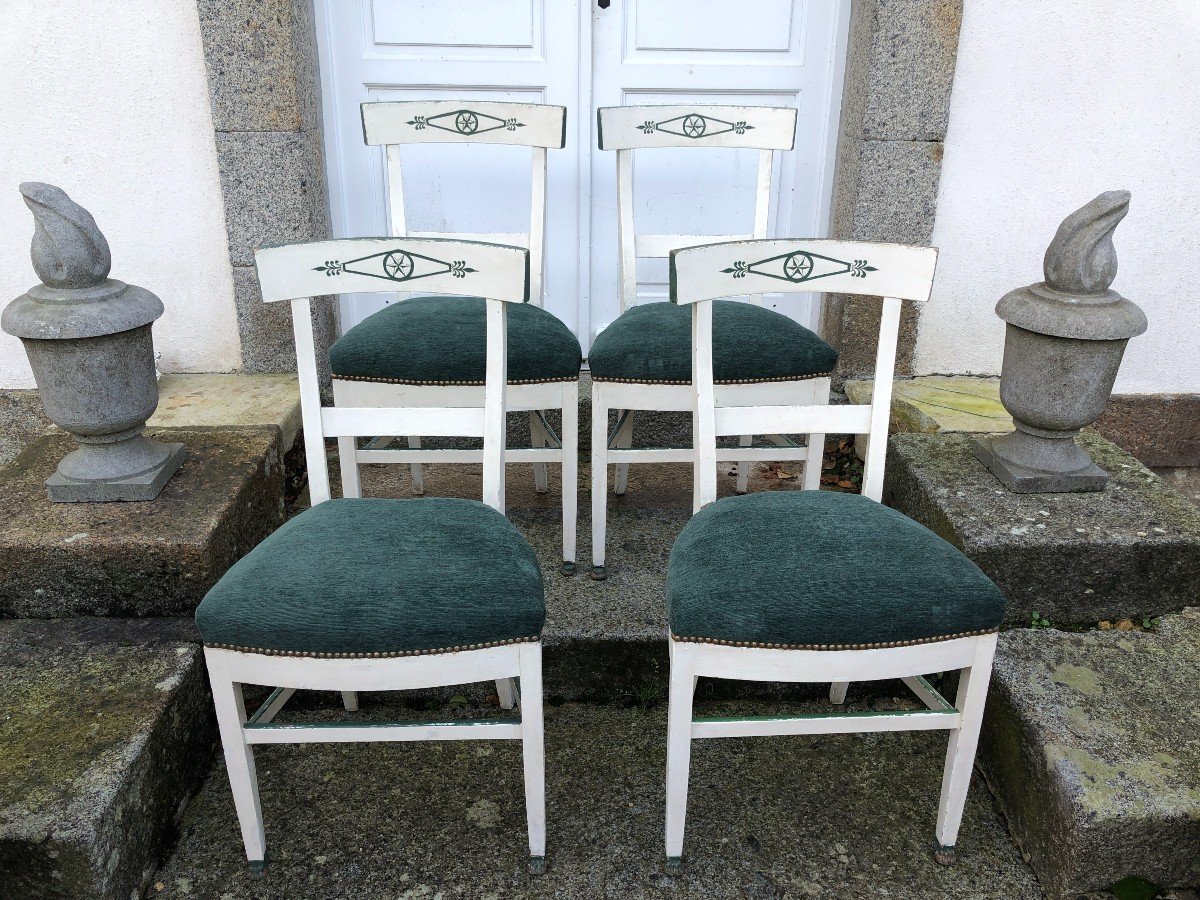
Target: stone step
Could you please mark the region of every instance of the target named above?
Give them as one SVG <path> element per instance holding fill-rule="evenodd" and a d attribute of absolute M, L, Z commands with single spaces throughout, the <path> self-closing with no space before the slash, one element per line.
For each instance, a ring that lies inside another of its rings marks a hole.
<path fill-rule="evenodd" d="M 240 374 L 170 374 L 159 376 L 159 406 L 146 425 L 150 428 L 271 428 L 278 433 L 280 454 L 287 454 L 299 435 L 301 424 L 297 377 L 292 374 Z M 0 465 L 13 461 L 27 445 L 40 435 L 57 431 L 46 416 L 37 391 L 30 389 L 0 389 Z"/>
<path fill-rule="evenodd" d="M 191 622 L 184 620 L 77 619 L 60 621 L 0 620 L 0 838 L 0 897 L 24 900 L 124 900 L 139 893 L 175 834 L 177 820 L 206 773 L 217 735 L 202 660 Z"/>
<path fill-rule="evenodd" d="M 566 703 L 546 707 L 548 867 L 543 877 L 528 876 L 520 750 L 514 742 L 275 746 L 256 749 L 268 851 L 268 866 L 260 880 L 249 879 L 224 767 L 219 764 L 183 819 L 180 844 L 153 880 L 150 898 L 299 899 L 334 897 L 679 898 L 881 897 L 1037 900 L 1042 894 L 977 778 L 970 793 L 955 867 L 941 867 L 932 860 L 933 837 L 946 737 L 932 733 L 704 741 L 694 744 L 684 872 L 675 878 L 664 875 L 662 846 L 666 705 L 656 701 L 645 708 Z M 768 714 L 830 707 L 702 701 L 701 714 Z M 422 715 L 409 707 L 365 702 L 356 717 L 385 721 Z M 432 717 L 498 715 L 494 702 L 470 707 L 445 706 L 423 713 Z M 344 720 L 329 696 L 322 711 L 305 711 L 303 718 Z"/>
<path fill-rule="evenodd" d="M 1012 418 L 999 399 L 999 378 L 984 378 L 965 376 L 924 376 L 910 379 L 899 379 L 893 382 L 890 426 L 893 432 L 944 433 L 989 433 L 1012 431 Z M 870 404 L 874 384 L 873 380 L 852 380 L 845 383 L 844 390 L 850 403 Z"/>
<path fill-rule="evenodd" d="M 1010 826 L 1052 900 L 1066 900 L 1134 876 L 1162 886 L 1200 886 L 1200 714 L 1197 674 L 1200 670 L 1200 607 L 1160 618 L 1152 631 L 1097 630 L 1079 633 L 1050 630 L 1014 630 L 1001 636 L 979 760 Z"/>
<path fill-rule="evenodd" d="M 1151 617 L 1194 604 L 1200 595 L 1200 510 L 1130 455 L 1096 433 L 1085 430 L 1076 440 L 1110 476 L 1106 490 L 1080 493 L 1012 494 L 973 457 L 969 436 L 957 434 L 897 434 L 889 442 L 884 501 L 955 544 L 1001 587 L 1009 601 L 1007 625 L 1029 625 L 1034 616 L 1060 624 L 1090 625 L 1102 620 Z"/>
<path fill-rule="evenodd" d="M 40 435 L 0 474 L 0 617 L 55 618 L 74 616 L 189 616 L 210 586 L 234 563 L 283 521 L 284 470 L 278 433 L 266 428 L 220 429 L 154 428 L 147 433 L 168 441 L 182 441 L 188 453 L 183 465 L 152 503 L 50 503 L 44 483 L 74 442 L 63 433 Z"/>

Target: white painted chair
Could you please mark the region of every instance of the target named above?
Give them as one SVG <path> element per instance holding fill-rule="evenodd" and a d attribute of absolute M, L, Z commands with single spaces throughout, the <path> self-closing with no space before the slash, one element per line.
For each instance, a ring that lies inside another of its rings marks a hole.
<path fill-rule="evenodd" d="M 564 323 L 542 308 L 547 149 L 565 145 L 565 108 L 557 106 L 475 101 L 393 101 L 361 104 L 365 143 L 385 146 L 391 232 L 394 236 L 438 237 L 495 242 L 528 248 L 530 261 L 530 303 L 520 308 L 510 334 L 508 410 L 528 413 L 533 448 L 509 450 L 506 463 L 534 463 L 535 490 L 547 491 L 547 463 L 562 464 L 563 544 L 564 573 L 574 573 L 576 556 L 578 413 L 578 380 L 582 354 L 577 340 Z M 415 294 L 364 319 L 336 341 L 330 352 L 335 406 L 464 408 L 483 405 L 483 307 L 476 297 L 432 302 L 420 296 L 426 284 L 413 276 L 393 278 Z M 406 228 L 401 152 L 405 144 L 454 143 L 526 146 L 532 150 L 531 219 L 529 233 L 444 233 L 410 232 Z M 421 435 L 407 435 L 408 449 L 391 448 L 392 436 L 378 436 L 360 450 L 354 437 L 339 438 L 339 455 L 345 496 L 360 496 L 360 463 L 410 463 L 413 493 L 425 493 L 423 463 L 480 463 L 480 450 L 421 448 Z M 562 411 L 561 435 L 555 433 L 544 413 L 555 408 Z"/>
<path fill-rule="evenodd" d="M 666 302 L 637 304 L 637 258 L 664 258 L 675 248 L 768 236 L 772 174 L 776 152 L 793 148 L 797 111 L 791 108 L 687 105 L 611 107 L 598 110 L 599 148 L 616 151 L 621 316 L 597 335 L 588 357 L 592 376 L 592 578 L 606 578 L 607 465 L 616 464 L 615 493 L 624 495 L 629 463 L 691 462 L 692 448 L 631 449 L 635 411 L 688 411 L 693 405 L 686 311 Z M 760 150 L 753 235 L 637 235 L 634 218 L 633 152 L 655 148 L 739 148 Z M 837 353 L 816 335 L 788 317 L 762 306 L 762 296 L 747 290 L 749 305 L 723 301 L 717 306 L 717 320 L 727 323 L 728 345 L 718 349 L 715 394 L 717 406 L 764 405 L 779 402 L 827 403 Z M 741 449 L 718 449 L 717 462 L 737 462 L 737 491 L 747 492 L 750 464 L 761 461 L 804 461 L 803 487 L 815 490 L 819 485 L 824 433 L 810 432 L 803 447 L 780 435 L 767 435 L 771 448 L 751 448 L 753 434 L 740 435 Z M 790 270 L 780 276 L 784 284 L 804 284 L 807 291 L 819 275 L 803 270 Z M 618 410 L 616 427 L 609 433 L 608 411 Z M 766 292 L 778 292 L 778 285 L 767 284 Z"/>
<path fill-rule="evenodd" d="M 545 846 L 543 727 L 540 634 L 545 614 L 541 575 L 532 548 L 504 516 L 504 482 L 507 325 L 511 309 L 528 299 L 528 252 L 522 248 L 450 240 L 367 238 L 287 245 L 259 250 L 255 258 L 264 301 L 291 301 L 312 508 L 293 518 L 232 567 L 204 599 L 197 611 L 233 796 L 251 870 L 260 873 L 265 862 L 265 841 L 253 752 L 257 744 L 326 742 L 503 739 L 522 741 L 531 869 L 542 870 Z M 402 274 L 433 294 L 455 294 L 464 289 L 486 299 L 486 380 L 483 407 L 321 406 L 309 298 L 330 293 L 391 290 Z M 331 499 L 325 439 L 396 433 L 483 438 L 483 502 L 457 499 Z M 461 684 L 495 679 L 502 707 L 519 706 L 519 720 L 364 723 L 277 724 L 273 721 L 295 690 L 341 691 L 349 709 L 357 707 L 357 691 L 387 691 Z M 245 683 L 277 688 L 256 712 L 247 716 L 242 689 Z"/>
<path fill-rule="evenodd" d="M 933 533 L 881 503 L 891 393 L 901 302 L 928 299 L 937 255 L 933 248 L 827 241 L 775 240 L 735 242 L 675 251 L 671 257 L 671 297 L 691 309 L 696 441 L 694 506 L 696 513 L 674 543 L 667 572 L 671 659 L 665 837 L 668 868 L 678 870 L 682 854 L 691 740 L 701 738 L 944 729 L 950 732 L 936 827 L 938 861 L 951 862 L 970 780 L 1004 600 L 998 589 L 969 559 Z M 713 376 L 713 300 L 735 292 L 776 289 L 796 265 L 812 272 L 828 291 L 883 297 L 872 399 L 868 405 L 815 405 L 802 396 L 792 403 L 718 406 Z M 809 433 L 814 431 L 868 435 L 862 495 L 814 491 L 766 492 L 716 501 L 716 436 L 774 432 Z M 694 717 L 694 685 L 698 676 L 750 681 L 831 682 L 830 701 L 840 705 L 852 680 L 903 679 L 926 709 L 740 718 Z M 960 670 L 956 702 L 948 703 L 923 676 L 950 670 Z"/>

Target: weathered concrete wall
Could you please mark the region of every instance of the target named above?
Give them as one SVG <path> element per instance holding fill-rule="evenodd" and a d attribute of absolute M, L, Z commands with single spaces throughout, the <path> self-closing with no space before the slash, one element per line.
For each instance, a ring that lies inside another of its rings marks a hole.
<path fill-rule="evenodd" d="M 28 256 L 33 220 L 16 189 L 20 181 L 39 180 L 58 184 L 93 214 L 111 244 L 114 277 L 142 285 L 161 296 L 167 311 L 153 328 L 160 369 L 167 372 L 232 371 L 241 361 L 213 128 L 195 3 L 185 0 L 94 0 L 85 4 L 65 0 L 12 0 L 4 4 L 0 41 L 0 90 L 3 94 L 4 126 L 0 133 L 0 303 L 6 302 L 37 282 Z M 31 387 L 34 383 L 19 340 L 0 334 L 0 387 Z"/>
<path fill-rule="evenodd" d="M 916 373 L 999 373 L 1004 331 L 992 308 L 1010 288 L 1041 279 L 1041 258 L 1062 217 L 1105 189 L 1129 189 L 1133 195 L 1130 213 L 1114 235 L 1121 270 L 1113 287 L 1143 306 L 1150 320 L 1150 331 L 1131 342 L 1115 390 L 1123 394 L 1200 392 L 1200 318 L 1197 314 L 1195 233 L 1200 221 L 1200 96 L 1194 88 L 1200 77 L 1200 5 L 1179 0 L 1073 0 L 996 3 L 968 0 L 965 6 L 933 239 L 942 250 L 933 298 L 922 313 L 915 363 Z"/>

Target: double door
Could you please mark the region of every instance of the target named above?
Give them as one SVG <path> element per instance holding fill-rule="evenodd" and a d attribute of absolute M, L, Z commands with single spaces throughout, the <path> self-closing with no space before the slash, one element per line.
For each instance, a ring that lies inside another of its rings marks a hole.
<path fill-rule="evenodd" d="M 603 8 L 593 0 L 316 0 L 328 171 L 334 230 L 338 237 L 389 233 L 382 148 L 364 146 L 358 108 L 362 101 L 396 99 L 480 99 L 557 104 L 568 108 L 567 146 L 549 153 L 547 198 L 546 307 L 573 329 L 586 350 L 593 336 L 618 315 L 615 160 L 595 147 L 595 109 L 604 105 L 707 103 L 794 106 L 799 112 L 795 151 L 779 154 L 773 185 L 774 235 L 821 236 L 827 229 L 849 0 L 612 0 Z M 461 145 L 413 145 L 404 148 L 406 215 L 410 230 L 526 232 L 529 219 L 529 152 L 523 148 Z M 635 215 L 639 231 L 663 233 L 748 233 L 752 227 L 758 157 L 755 151 L 664 149 L 640 152 L 635 159 Z M 646 259 L 639 263 L 639 297 L 648 300 L 666 298 L 666 263 Z M 375 296 L 342 298 L 342 328 L 350 327 L 391 300 Z M 778 307 L 806 324 L 816 323 L 816 299 L 810 297 Z"/>

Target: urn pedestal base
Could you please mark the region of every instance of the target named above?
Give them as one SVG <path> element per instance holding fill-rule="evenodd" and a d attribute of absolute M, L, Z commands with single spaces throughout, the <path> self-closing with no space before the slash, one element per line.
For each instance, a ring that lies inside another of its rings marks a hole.
<path fill-rule="evenodd" d="M 74 455 L 89 450 L 86 445 L 64 458 L 57 471 L 46 480 L 49 499 L 53 502 L 92 502 L 153 501 L 183 462 L 187 451 L 182 443 L 161 443 L 138 435 L 130 444 L 138 443 L 138 456 L 151 455 L 161 460 L 137 474 L 122 478 L 86 479 L 73 478 L 63 472 Z"/>
<path fill-rule="evenodd" d="M 1084 468 L 1071 472 L 1049 472 L 1032 469 L 1010 461 L 997 454 L 991 445 L 1007 436 L 988 436 L 971 440 L 974 457 L 1011 492 L 1020 494 L 1043 493 L 1091 492 L 1104 490 L 1109 477 L 1108 473 L 1091 461 Z"/>

